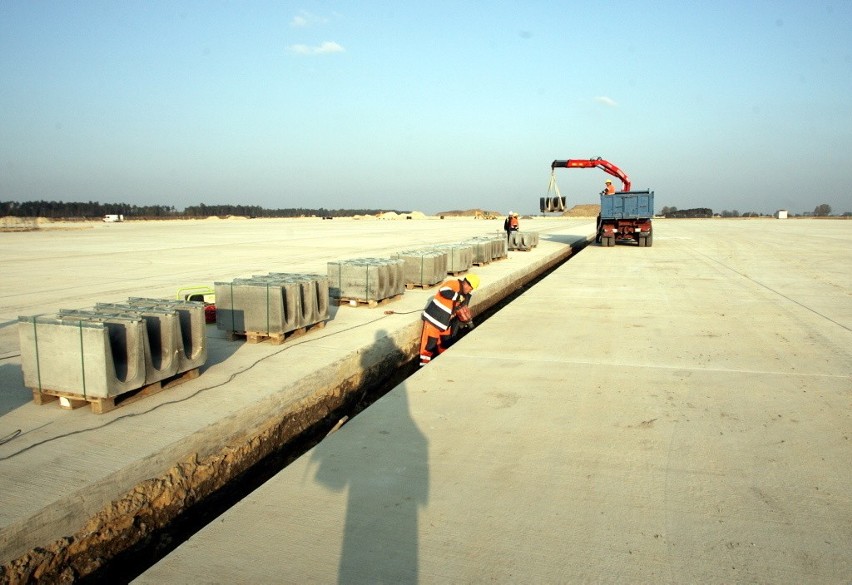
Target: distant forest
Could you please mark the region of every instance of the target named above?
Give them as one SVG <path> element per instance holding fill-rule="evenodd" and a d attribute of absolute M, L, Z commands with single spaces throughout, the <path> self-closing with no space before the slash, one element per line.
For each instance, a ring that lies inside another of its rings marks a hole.
<path fill-rule="evenodd" d="M 410 211 L 382 209 L 348 209 L 302 208 L 268 209 L 259 206 L 239 205 L 208 205 L 202 204 L 188 207 L 181 211 L 176 210 L 174 206 L 157 205 L 141 206 L 118 203 L 43 201 L 30 201 L 24 202 L 0 201 L 0 216 L 31 217 L 40 217 L 56 219 L 100 219 L 109 214 L 123 215 L 125 219 L 171 219 L 204 218 L 211 216 L 237 216 L 270 218 L 315 216 L 324 217 L 350 217 L 356 215 L 370 215 L 391 211 L 402 214 Z"/>

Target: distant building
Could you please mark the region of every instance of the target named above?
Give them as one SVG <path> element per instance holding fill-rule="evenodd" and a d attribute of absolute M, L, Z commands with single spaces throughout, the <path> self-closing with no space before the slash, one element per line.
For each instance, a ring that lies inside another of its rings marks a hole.
<path fill-rule="evenodd" d="M 775 218 L 780 219 L 787 219 L 788 215 L 788 211 L 783 209 L 779 209 L 781 210 L 777 210 L 775 214 Z"/>

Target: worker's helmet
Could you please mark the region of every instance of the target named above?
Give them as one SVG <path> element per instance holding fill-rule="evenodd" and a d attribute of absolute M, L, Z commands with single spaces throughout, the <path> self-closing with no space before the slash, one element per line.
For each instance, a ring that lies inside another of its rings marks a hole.
<path fill-rule="evenodd" d="M 612 181 L 610 179 L 606 179 L 605 183 L 611 183 Z"/>
<path fill-rule="evenodd" d="M 468 282 L 472 289 L 475 290 L 479 287 L 480 279 L 478 275 L 471 273 L 465 275 L 464 279 Z"/>

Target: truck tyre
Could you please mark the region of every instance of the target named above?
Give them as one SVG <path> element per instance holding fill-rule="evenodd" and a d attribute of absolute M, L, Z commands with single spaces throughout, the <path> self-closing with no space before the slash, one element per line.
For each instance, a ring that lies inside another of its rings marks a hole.
<path fill-rule="evenodd" d="M 641 247 L 645 247 L 647 239 L 646 236 L 639 236 L 637 239 L 638 246 Z"/>
<path fill-rule="evenodd" d="M 652 230 L 646 238 L 646 247 L 651 247 L 653 242 L 653 232 Z"/>

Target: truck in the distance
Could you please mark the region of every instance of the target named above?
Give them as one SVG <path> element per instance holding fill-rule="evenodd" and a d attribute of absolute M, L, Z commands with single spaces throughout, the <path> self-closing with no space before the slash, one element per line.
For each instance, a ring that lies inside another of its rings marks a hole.
<path fill-rule="evenodd" d="M 616 241 L 634 241 L 641 247 L 653 246 L 653 238 L 654 192 L 650 190 L 632 191 L 630 179 L 621 169 L 600 157 L 587 159 L 553 160 L 551 167 L 551 187 L 555 188 L 556 196 L 541 198 L 541 211 L 565 211 L 565 200 L 555 186 L 555 168 L 599 168 L 620 180 L 623 186 L 622 191 L 611 194 L 601 193 L 600 200 L 601 212 L 597 219 L 596 242 L 606 247 L 615 245 Z"/>

